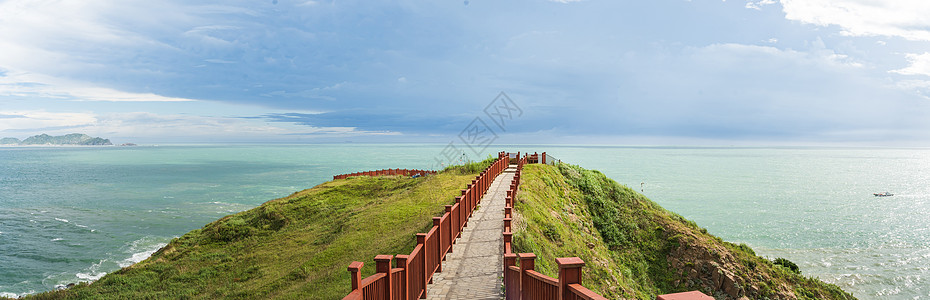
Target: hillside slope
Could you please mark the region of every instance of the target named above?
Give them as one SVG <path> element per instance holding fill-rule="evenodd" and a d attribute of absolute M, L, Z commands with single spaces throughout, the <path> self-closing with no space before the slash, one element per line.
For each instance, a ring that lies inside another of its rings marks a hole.
<path fill-rule="evenodd" d="M 340 299 L 350 291 L 350 278 L 346 269 L 351 261 L 365 262 L 363 277 L 374 273 L 373 257 L 378 254 L 410 253 L 416 243 L 414 234 L 428 229 L 432 224 L 431 217 L 441 215 L 445 205 L 454 203 L 454 197 L 477 174 L 467 171 L 455 170 L 420 178 L 398 177 L 359 177 L 327 182 L 284 198 L 269 201 L 254 209 L 225 217 L 175 239 L 147 260 L 107 275 L 92 284 L 81 284 L 69 289 L 28 296 L 27 299 L 214 299 L 223 298 L 256 299 L 278 298 L 291 299 Z"/>
<path fill-rule="evenodd" d="M 554 166 L 533 164 L 525 166 L 515 207 L 514 252 L 534 252 L 537 256 L 536 269 L 549 276 L 558 276 L 554 258 L 577 256 L 585 261 L 583 282 L 585 286 L 611 299 L 653 299 L 659 294 L 698 290 L 721 299 L 855 299 L 837 287 L 790 270 L 795 265 L 786 260 L 778 260 L 779 265 L 757 255 L 746 245 L 729 243 L 709 234 L 694 223 L 664 209 L 642 195 L 611 180 L 599 172 L 565 164 Z"/>

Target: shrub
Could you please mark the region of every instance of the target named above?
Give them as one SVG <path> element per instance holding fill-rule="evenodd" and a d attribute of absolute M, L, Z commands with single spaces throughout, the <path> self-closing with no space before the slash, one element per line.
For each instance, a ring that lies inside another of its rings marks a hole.
<path fill-rule="evenodd" d="M 794 263 L 787 259 L 783 258 L 777 258 L 772 262 L 776 265 L 782 266 L 783 267 L 795 273 L 800 274 L 801 272 L 798 266 Z"/>

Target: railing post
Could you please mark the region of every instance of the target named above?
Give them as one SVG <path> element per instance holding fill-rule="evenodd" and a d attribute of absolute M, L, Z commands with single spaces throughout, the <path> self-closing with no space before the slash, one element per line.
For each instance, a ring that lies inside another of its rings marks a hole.
<path fill-rule="evenodd" d="M 512 218 L 508 217 L 506 217 L 503 219 L 504 225 L 504 230 L 510 232 L 512 232 Z"/>
<path fill-rule="evenodd" d="M 426 270 L 428 270 L 427 261 L 427 254 L 429 250 L 426 247 L 425 241 L 426 235 L 425 233 L 417 233 L 416 236 L 417 244 L 421 246 L 421 253 L 423 270 L 421 270 L 422 274 L 429 277 L 422 280 L 427 281 L 423 284 L 432 283 L 432 278 L 431 274 Z"/>
<path fill-rule="evenodd" d="M 411 278 L 409 268 L 408 259 L 409 255 L 395 255 L 395 268 L 401 268 L 404 270 L 403 281 L 401 285 L 403 298 L 398 300 L 405 300 L 409 297 L 410 291 L 409 292 L 410 286 L 410 282 Z"/>
<path fill-rule="evenodd" d="M 460 207 L 463 211 L 462 227 L 467 227 L 468 219 L 470 215 L 470 208 L 468 204 L 467 194 L 468 190 L 466 189 L 461 189 L 461 195 L 462 201 L 459 203 L 465 207 Z"/>
<path fill-rule="evenodd" d="M 505 207 L 504 213 L 505 217 L 512 218 L 512 206 L 509 206 Z"/>
<path fill-rule="evenodd" d="M 437 246 L 438 244 L 437 251 L 440 259 L 439 262 L 439 266 L 436 272 L 442 272 L 442 261 L 446 259 L 444 259 L 445 250 L 442 242 L 444 239 L 442 232 L 441 217 L 433 217 L 433 226 L 436 227 L 436 232 L 435 232 L 437 240 Z"/>
<path fill-rule="evenodd" d="M 348 270 L 351 274 L 351 286 L 353 291 L 359 289 L 361 280 L 361 275 L 360 271 L 365 263 L 354 261 L 348 266 Z"/>
<path fill-rule="evenodd" d="M 510 295 L 516 296 L 520 295 L 520 289 L 519 285 L 514 286 L 510 283 L 517 282 L 520 280 L 515 280 L 511 278 L 509 266 L 516 266 L 517 254 L 509 253 L 504 253 L 504 274 L 505 294 L 506 300 L 516 300 Z"/>
<path fill-rule="evenodd" d="M 558 277 L 559 285 L 559 294 L 560 299 L 571 299 L 571 292 L 568 288 L 568 284 L 581 284 L 582 276 L 582 267 L 584 266 L 584 262 L 579 257 L 571 257 L 567 258 L 555 258 L 559 268 L 559 273 Z"/>
<path fill-rule="evenodd" d="M 541 164 L 546 164 L 546 152 L 543 152 L 542 155 L 541 160 Z"/>
<path fill-rule="evenodd" d="M 512 233 L 509 229 L 505 229 L 505 232 L 503 233 L 504 253 L 508 254 L 512 253 Z"/>
<path fill-rule="evenodd" d="M 454 224 L 453 220 L 454 220 L 452 213 L 452 209 L 453 205 L 445 205 L 445 212 L 449 214 L 449 236 L 447 237 L 449 240 L 449 249 L 447 253 L 452 253 L 453 251 L 453 245 L 456 241 L 456 236 L 455 229 L 458 224 Z"/>
<path fill-rule="evenodd" d="M 465 205 L 462 200 L 462 196 L 455 196 L 455 201 L 458 205 L 458 224 L 456 224 L 457 228 L 456 230 L 459 235 L 465 225 L 464 210 L 464 205 Z"/>
<path fill-rule="evenodd" d="M 469 218 L 472 214 L 475 206 L 474 205 L 474 200 L 476 192 L 476 186 L 473 184 L 467 184 L 467 192 L 462 194 L 466 196 L 465 197 L 468 204 L 468 212 Z"/>
<path fill-rule="evenodd" d="M 483 194 L 484 190 L 484 184 L 487 180 L 488 170 L 483 170 L 473 181 L 473 183 L 477 183 L 480 188 L 479 190 L 482 191 L 479 193 Z"/>
<path fill-rule="evenodd" d="M 536 255 L 532 253 L 519 253 L 518 256 L 519 256 L 521 272 L 521 299 L 528 299 L 527 290 L 529 290 L 524 287 L 528 287 L 529 277 L 526 272 L 530 270 L 534 270 L 535 265 L 534 264 Z"/>
<path fill-rule="evenodd" d="M 483 197 L 483 194 L 487 191 L 489 184 L 489 182 L 494 179 L 490 177 L 487 169 L 480 174 L 480 175 L 476 176 L 476 182 L 478 182 L 481 188 L 481 193 L 480 193 Z"/>
<path fill-rule="evenodd" d="M 476 195 L 473 195 L 474 198 L 472 202 L 475 203 L 479 202 L 481 197 L 483 193 L 483 191 L 480 184 L 478 179 L 481 177 L 479 176 L 474 179 L 473 178 L 471 186 L 475 188 L 476 192 L 472 193 Z"/>
<path fill-rule="evenodd" d="M 392 300 L 393 292 L 392 294 L 391 269 L 391 261 L 394 257 L 391 255 L 377 255 L 374 259 L 376 263 L 376 273 L 385 273 L 385 286 L 386 284 L 385 293 L 386 293 L 383 299 Z"/>

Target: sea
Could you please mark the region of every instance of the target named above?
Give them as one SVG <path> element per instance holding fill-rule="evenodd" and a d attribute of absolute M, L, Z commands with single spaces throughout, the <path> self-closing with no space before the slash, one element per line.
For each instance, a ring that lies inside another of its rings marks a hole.
<path fill-rule="evenodd" d="M 761 256 L 786 258 L 798 264 L 803 274 L 836 284 L 861 299 L 930 299 L 930 149 L 859 148 L 671 147 L 548 145 L 490 145 L 450 148 L 451 144 L 343 144 L 307 145 L 146 145 L 131 147 L 0 147 L 0 296 L 13 297 L 60 288 L 70 283 L 92 280 L 145 259 L 172 239 L 217 219 L 331 180 L 335 174 L 390 168 L 435 169 L 469 160 L 479 160 L 499 151 L 547 152 L 551 159 L 599 170 L 609 177 L 639 191 L 662 206 L 689 219 L 727 241 L 748 244 Z M 891 197 L 875 197 L 873 193 L 891 192 Z"/>

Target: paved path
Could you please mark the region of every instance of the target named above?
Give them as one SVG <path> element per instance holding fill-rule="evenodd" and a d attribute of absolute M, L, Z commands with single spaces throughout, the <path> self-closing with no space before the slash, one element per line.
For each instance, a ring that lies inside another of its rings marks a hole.
<path fill-rule="evenodd" d="M 468 221 L 468 226 L 463 231 L 461 236 L 453 246 L 453 252 L 447 255 L 447 260 L 443 263 L 442 272 L 438 272 L 433 275 L 433 283 L 427 286 L 427 300 L 452 299 L 468 300 L 475 299 L 502 299 L 502 289 L 503 215 L 506 193 L 516 170 L 516 165 L 512 165 L 498 176 L 482 199 L 479 207 Z"/>

